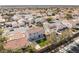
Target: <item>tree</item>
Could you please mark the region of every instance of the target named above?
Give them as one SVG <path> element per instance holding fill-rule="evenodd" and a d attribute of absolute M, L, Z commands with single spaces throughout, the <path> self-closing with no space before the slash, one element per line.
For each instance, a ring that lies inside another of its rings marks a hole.
<path fill-rule="evenodd" d="M 35 48 L 31 45 L 25 48 L 28 50 L 26 51 L 31 53 L 35 51 Z"/>
<path fill-rule="evenodd" d="M 43 27 L 42 26 L 44 25 L 40 22 L 37 22 L 37 26 Z"/>
<path fill-rule="evenodd" d="M 53 19 L 50 17 L 46 19 L 48 20 L 47 21 L 49 22 Z"/>
<path fill-rule="evenodd" d="M 57 40 L 56 36 L 56 32 L 52 31 L 54 32 L 50 31 L 52 32 L 47 36 L 47 39 L 50 43 L 54 42 L 52 43 L 56 43 L 56 38 Z"/>
<path fill-rule="evenodd" d="M 56 36 L 56 32 L 52 32 L 51 34 L 51 38 L 54 43 L 55 43 L 57 39 Z"/>
<path fill-rule="evenodd" d="M 53 14 L 55 15 L 59 13 L 61 11 L 60 8 L 55 8 L 57 9 L 53 10 Z"/>
<path fill-rule="evenodd" d="M 5 37 L 1 35 L 0 36 L 0 43 L 4 43 L 4 41 L 7 41 L 6 37 Z"/>
<path fill-rule="evenodd" d="M 70 11 L 69 9 L 68 13 L 72 13 L 71 9 Z"/>
<path fill-rule="evenodd" d="M 0 52 L 4 50 L 4 48 L 2 43 L 0 43 Z"/>
<path fill-rule="evenodd" d="M 1 53 L 4 49 L 5 50 L 3 45 L 5 41 L 7 41 L 5 36 L 2 36 L 3 31 L 4 30 L 0 29 L 0 51 Z"/>
<path fill-rule="evenodd" d="M 20 48 L 18 49 L 14 49 L 14 51 L 12 50 L 13 53 L 22 53 L 24 51 Z"/>
<path fill-rule="evenodd" d="M 14 52 L 10 49 L 5 49 L 4 52 L 8 53 L 12 53 Z"/>
<path fill-rule="evenodd" d="M 56 10 L 56 14 L 57 13 L 61 11 L 60 8 L 56 8 L 55 12 Z"/>
<path fill-rule="evenodd" d="M 35 51 L 35 49 L 30 45 L 29 46 L 25 46 L 22 48 L 18 48 L 13 50 L 15 51 L 12 52 L 17 53 L 23 53 L 30 52 L 31 53 Z"/>
<path fill-rule="evenodd" d="M 71 29 L 65 29 L 61 34 L 60 39 L 63 40 L 68 38 L 72 36 L 72 32 Z"/>
<path fill-rule="evenodd" d="M 72 37 L 73 36 L 73 32 L 71 28 L 69 30 L 69 37 Z"/>
<path fill-rule="evenodd" d="M 0 29 L 0 35 L 2 35 L 3 31 L 3 29 Z"/>
<path fill-rule="evenodd" d="M 73 18 L 71 14 L 67 14 L 66 13 L 65 18 L 68 20 Z"/>

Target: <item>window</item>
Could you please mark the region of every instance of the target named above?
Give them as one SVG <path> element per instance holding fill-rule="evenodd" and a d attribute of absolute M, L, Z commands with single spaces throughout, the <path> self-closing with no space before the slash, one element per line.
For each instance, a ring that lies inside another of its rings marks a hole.
<path fill-rule="evenodd" d="M 33 40 L 35 39 L 30 39 Z"/>
<path fill-rule="evenodd" d="M 41 36 L 42 35 L 39 35 L 39 39 Z"/>

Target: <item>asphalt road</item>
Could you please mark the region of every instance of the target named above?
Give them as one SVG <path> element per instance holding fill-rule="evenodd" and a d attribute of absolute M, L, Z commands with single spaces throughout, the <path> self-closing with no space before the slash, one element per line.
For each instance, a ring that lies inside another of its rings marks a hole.
<path fill-rule="evenodd" d="M 59 50 L 57 53 L 79 53 L 79 37 L 77 37 L 73 39 L 74 41 L 65 47 Z"/>

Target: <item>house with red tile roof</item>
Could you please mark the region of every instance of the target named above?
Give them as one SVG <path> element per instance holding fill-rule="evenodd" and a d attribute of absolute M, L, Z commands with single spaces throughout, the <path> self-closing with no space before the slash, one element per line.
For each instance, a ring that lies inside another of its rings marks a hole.
<path fill-rule="evenodd" d="M 13 34 L 16 34 L 11 36 L 10 35 L 9 40 L 8 39 L 6 43 L 5 41 L 4 48 L 7 49 L 14 49 L 21 48 L 25 46 L 28 46 L 29 45 L 29 41 L 27 39 L 22 33 L 18 32 Z"/>

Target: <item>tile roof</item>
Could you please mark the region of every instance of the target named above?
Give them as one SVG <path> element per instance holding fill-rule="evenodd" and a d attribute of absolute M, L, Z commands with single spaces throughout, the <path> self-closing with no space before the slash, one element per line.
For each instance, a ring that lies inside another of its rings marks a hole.
<path fill-rule="evenodd" d="M 26 36 L 22 33 L 17 31 L 18 32 L 11 32 L 8 36 L 9 39 L 7 40 L 9 40 L 19 39 Z"/>
<path fill-rule="evenodd" d="M 4 48 L 7 49 L 12 49 L 21 48 L 25 46 L 26 45 L 28 45 L 28 39 L 27 41 L 25 37 L 15 40 L 17 39 L 14 40 L 11 40 L 4 44 Z"/>
<path fill-rule="evenodd" d="M 44 29 L 41 27 L 35 27 L 37 28 L 32 28 L 28 30 L 28 32 L 29 34 L 39 32 L 44 32 Z"/>
<path fill-rule="evenodd" d="M 59 23 L 51 23 L 53 24 L 49 24 L 49 28 L 52 29 L 63 29 L 65 26 L 63 24 Z"/>

